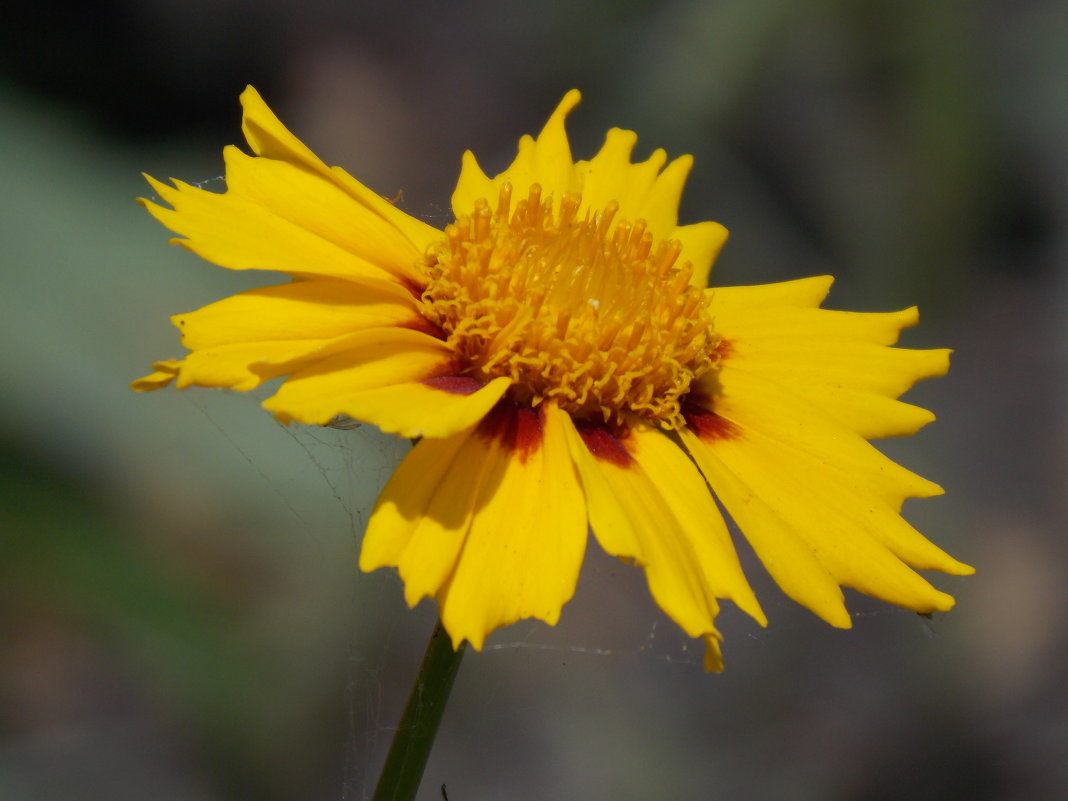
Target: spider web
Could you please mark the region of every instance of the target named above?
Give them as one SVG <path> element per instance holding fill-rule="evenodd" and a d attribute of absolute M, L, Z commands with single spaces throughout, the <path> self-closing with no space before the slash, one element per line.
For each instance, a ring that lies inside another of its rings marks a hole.
<path fill-rule="evenodd" d="M 241 458 L 255 482 L 261 482 L 277 500 L 311 547 L 321 547 L 323 537 L 335 537 L 338 532 L 321 532 L 321 518 L 308 515 L 307 508 L 330 504 L 351 543 L 352 565 L 374 499 L 410 446 L 405 441 L 384 435 L 369 426 L 333 428 L 275 424 L 257 404 L 268 392 L 184 394 Z M 493 634 L 477 658 L 487 660 L 508 656 L 534 659 L 551 671 L 576 660 L 624 660 L 651 666 L 660 664 L 699 674 L 704 646 L 688 638 L 651 602 L 640 570 L 602 554 L 591 537 L 576 597 L 566 606 L 559 625 L 551 628 L 536 621 L 520 621 Z M 362 583 L 377 580 L 391 610 L 380 622 L 380 637 L 373 642 L 358 642 L 356 622 L 352 622 L 352 649 L 347 658 L 347 681 L 338 703 L 345 707 L 347 731 L 338 781 L 342 801 L 368 800 L 420 658 L 423 641 L 436 616 L 434 605 L 425 601 L 412 612 L 403 605 L 401 581 L 362 574 L 353 568 L 349 595 L 355 609 Z M 742 613 L 728 605 L 720 619 L 731 629 L 725 636 L 735 646 L 745 639 L 759 642 L 766 634 L 744 621 Z M 266 435 L 297 455 L 280 471 L 276 461 L 263 461 L 258 451 Z M 770 617 L 785 617 L 797 608 L 782 596 L 756 589 Z M 936 619 L 917 619 L 926 637 L 937 636 Z M 225 415 L 222 404 L 205 398 L 222 398 L 236 402 L 236 415 Z M 852 612 L 854 618 L 881 616 L 889 610 L 878 608 Z M 255 420 L 252 428 L 233 425 L 237 418 Z M 753 565 L 746 564 L 747 575 L 754 576 Z"/>
<path fill-rule="evenodd" d="M 335 507 L 332 517 L 352 541 L 353 562 L 374 499 L 410 446 L 402 440 L 382 434 L 372 427 L 332 428 L 275 424 L 258 404 L 270 391 L 259 390 L 249 393 L 182 393 L 247 467 L 249 481 L 264 486 L 291 519 L 289 528 L 314 548 L 323 547 L 322 539 L 335 537 L 336 532 L 321 532 L 321 506 L 325 503 Z M 479 656 L 484 659 L 520 652 L 541 657 L 551 665 L 574 659 L 645 659 L 700 669 L 702 648 L 685 637 L 647 599 L 639 570 L 601 554 L 591 539 L 580 584 L 592 581 L 599 585 L 593 594 L 635 592 L 644 608 L 645 621 L 634 625 L 634 620 L 616 632 L 598 633 L 594 639 L 568 625 L 568 612 L 578 599 L 565 607 L 564 618 L 556 629 L 537 622 L 522 621 L 494 633 Z M 344 801 L 360 801 L 370 797 L 377 772 L 402 708 L 385 698 L 386 671 L 408 670 L 413 678 L 421 653 L 414 653 L 402 663 L 398 652 L 420 647 L 434 621 L 435 607 L 426 600 L 412 612 L 403 605 L 401 581 L 393 576 L 384 582 L 387 601 L 397 611 L 384 620 L 382 642 L 355 645 L 348 657 L 348 680 L 341 703 L 346 706 L 349 732 L 342 781 Z M 280 467 L 277 459 L 262 455 L 269 444 L 298 455 Z M 376 578 L 353 569 L 351 596 L 354 603 L 361 583 Z"/>

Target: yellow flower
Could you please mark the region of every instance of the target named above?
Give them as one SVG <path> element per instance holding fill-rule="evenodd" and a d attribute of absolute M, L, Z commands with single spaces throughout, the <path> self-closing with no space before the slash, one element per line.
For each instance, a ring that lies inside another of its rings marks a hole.
<path fill-rule="evenodd" d="M 722 669 L 715 617 L 727 598 L 764 626 L 767 620 L 745 577 L 720 507 L 730 515 L 783 592 L 834 626 L 850 627 L 842 586 L 924 613 L 951 609 L 954 602 L 911 569 L 973 572 L 918 534 L 899 514 L 904 498 L 939 495 L 940 488 L 882 456 L 866 439 L 913 434 L 934 416 L 896 399 L 919 379 L 945 374 L 949 351 L 892 348 L 901 329 L 918 321 L 916 308 L 884 315 L 819 309 L 833 279 L 821 277 L 768 285 L 705 289 L 712 263 L 728 233 L 715 222 L 678 226 L 677 206 L 692 160 L 686 156 L 669 162 L 661 149 L 644 162 L 630 163 L 635 133 L 613 128 L 594 159 L 574 162 L 563 124 L 580 95 L 569 91 L 537 138 L 522 137 L 515 162 L 491 179 L 467 152 L 451 203 L 457 220 L 440 231 L 408 215 L 337 167 L 328 167 L 284 127 L 251 87 L 243 93 L 243 129 L 254 155 L 226 147 L 226 193 L 148 179 L 167 207 L 141 201 L 189 250 L 225 268 L 278 270 L 294 280 L 242 293 L 173 319 L 189 352 L 183 359 L 160 362 L 134 389 L 195 385 L 245 390 L 287 376 L 265 406 L 280 420 L 325 425 L 340 414 L 419 441 L 387 484 L 372 514 L 359 556 L 361 569 L 398 568 L 409 605 L 433 596 L 452 641 L 480 647 L 493 629 L 526 617 L 554 624 L 573 593 L 590 528 L 604 550 L 643 567 L 655 601 L 688 635 L 705 639 L 707 669 Z"/>

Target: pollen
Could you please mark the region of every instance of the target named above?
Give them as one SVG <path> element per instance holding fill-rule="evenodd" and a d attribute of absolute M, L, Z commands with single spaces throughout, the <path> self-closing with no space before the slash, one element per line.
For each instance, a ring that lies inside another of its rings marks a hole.
<path fill-rule="evenodd" d="M 540 185 L 532 184 L 526 197 L 512 205 L 512 185 L 504 183 L 494 210 L 486 199 L 477 200 L 472 211 L 445 228 L 443 240 L 428 251 L 426 268 L 429 280 L 422 296 L 425 316 L 440 327 L 469 375 L 486 381 L 503 376 L 511 379 L 510 398 L 533 407 L 549 399 L 576 418 L 621 424 L 636 415 L 667 429 L 684 424 L 680 403 L 696 378 L 717 367 L 719 342 L 703 290 L 691 284 L 692 268 L 688 262 L 678 264 L 682 245 L 676 240 L 655 241 L 644 220 L 617 220 L 617 202 L 579 214 L 583 201 L 579 194 L 564 194 L 554 214 L 553 198 L 543 198 Z"/>

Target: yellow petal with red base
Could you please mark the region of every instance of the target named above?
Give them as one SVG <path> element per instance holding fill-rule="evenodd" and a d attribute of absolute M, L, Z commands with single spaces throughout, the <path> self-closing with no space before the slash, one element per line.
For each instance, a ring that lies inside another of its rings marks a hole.
<path fill-rule="evenodd" d="M 569 419 L 563 424 L 570 426 L 569 445 L 587 497 L 591 527 L 604 548 L 613 555 L 633 559 L 645 569 L 651 593 L 660 607 L 691 637 L 705 637 L 711 649 L 709 670 L 721 667 L 714 621 L 719 609 L 718 599 L 730 599 L 764 626 L 766 619 L 743 573 L 724 522 L 700 473 L 675 443 L 659 431 L 640 424 L 617 434 L 600 425 L 583 424 L 575 428 Z"/>
<path fill-rule="evenodd" d="M 326 424 L 339 414 L 375 425 L 384 431 L 411 438 L 448 436 L 475 423 L 491 409 L 509 386 L 505 378 L 483 383 L 459 374 L 452 351 L 440 340 L 417 331 L 402 329 L 374 329 L 351 336 L 336 353 L 307 367 L 295 370 L 274 395 L 262 404 L 281 421 Z"/>
<path fill-rule="evenodd" d="M 683 442 L 773 577 L 786 593 L 836 626 L 850 625 L 836 585 L 848 586 L 875 597 L 922 612 L 950 609 L 953 599 L 932 587 L 909 567 L 934 569 L 963 576 L 973 571 L 929 542 L 897 514 L 904 497 L 928 497 L 941 489 L 892 462 L 859 437 L 776 384 L 723 369 L 721 393 L 706 412 L 692 407 L 687 414 L 688 428 L 680 432 Z"/>
<path fill-rule="evenodd" d="M 587 540 L 586 507 L 571 462 L 560 420 L 545 406 L 534 412 L 504 405 L 479 426 L 474 435 L 486 464 L 486 477 L 479 486 L 472 519 L 456 568 L 439 594 L 442 621 L 456 645 L 466 638 L 476 649 L 481 647 L 485 636 L 498 627 L 523 618 L 536 618 L 552 625 L 558 621 L 562 605 L 573 596 Z"/>
<path fill-rule="evenodd" d="M 898 510 L 905 498 L 924 498 L 942 494 L 942 489 L 936 484 L 915 474 L 888 458 L 862 437 L 844 428 L 833 418 L 781 385 L 746 372 L 725 367 L 720 374 L 719 394 L 709 406 L 716 414 L 732 423 L 753 426 L 787 444 L 795 451 L 807 454 L 845 481 Z"/>
<path fill-rule="evenodd" d="M 753 320 L 737 327 L 717 314 L 717 328 L 726 344 L 723 350 L 724 363 L 762 375 L 803 391 L 807 385 L 844 384 L 896 399 L 920 380 L 945 374 L 948 369 L 949 350 L 918 350 L 890 347 L 855 332 L 842 330 L 846 321 L 861 321 L 882 323 L 909 318 L 908 311 L 894 315 L 859 314 L 848 316 L 844 313 L 822 310 L 782 310 L 753 316 Z"/>
<path fill-rule="evenodd" d="M 561 420 L 544 406 L 536 412 L 503 402 L 472 430 L 438 441 L 420 441 L 382 493 L 370 522 L 361 555 L 361 569 L 368 570 L 383 566 L 397 566 L 406 585 L 406 599 L 413 604 L 426 595 L 438 595 L 443 623 L 457 648 L 465 639 L 479 650 L 492 630 L 520 619 L 535 618 L 554 625 L 564 604 L 573 594 L 584 551 L 587 532 L 585 506 L 568 452 Z"/>
<path fill-rule="evenodd" d="M 935 418 L 929 411 L 895 400 L 919 380 L 945 374 L 949 365 L 949 350 L 915 350 L 892 347 L 902 329 L 919 322 L 915 307 L 894 313 L 852 313 L 815 308 L 822 299 L 822 289 L 816 281 L 804 286 L 794 282 L 779 285 L 732 288 L 731 292 L 710 289 L 711 311 L 723 341 L 720 348 L 722 369 L 742 371 L 773 381 L 810 402 L 848 429 L 868 439 L 912 434 Z M 706 392 L 713 395 L 717 388 L 706 380 Z M 798 290 L 812 289 L 808 297 L 799 297 Z"/>

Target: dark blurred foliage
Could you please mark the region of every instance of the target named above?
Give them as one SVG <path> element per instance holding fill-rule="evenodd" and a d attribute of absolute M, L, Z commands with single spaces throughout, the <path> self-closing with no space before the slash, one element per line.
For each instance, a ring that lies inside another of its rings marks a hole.
<path fill-rule="evenodd" d="M 259 11 L 245 3 L 179 2 L 72 2 L 68 0 L 44 0 L 21 6 L 18 25 L 5 25 L 0 36 L 0 62 L 9 81 L 74 109 L 106 133 L 127 140 L 149 140 L 160 137 L 223 132 L 233 108 L 233 98 L 252 74 L 268 89 L 277 84 L 283 65 L 283 20 L 266 7 Z M 196 114 L 175 113 L 188 108 L 198 109 Z"/>
<path fill-rule="evenodd" d="M 955 612 L 930 622 L 852 595 L 856 630 L 834 632 L 787 602 L 745 555 L 773 623 L 763 631 L 725 610 L 727 673 L 705 677 L 696 651 L 652 606 L 639 575 L 591 549 L 578 593 L 556 629 L 520 623 L 495 635 L 487 652 L 467 658 L 422 792 L 427 801 L 447 782 L 452 800 L 569 798 L 1027 801 L 1068 797 L 1065 588 L 1065 259 L 1068 254 L 1068 8 L 1054 0 L 719 2 L 362 3 L 208 0 L 84 3 L 10 3 L 0 34 L 0 241 L 4 242 L 0 364 L 5 375 L 0 436 L 0 530 L 5 564 L 0 603 L 0 799 L 346 800 L 367 798 L 434 614 L 429 604 L 406 612 L 396 579 L 354 570 L 362 517 L 405 446 L 367 432 L 283 431 L 248 397 L 195 391 L 134 397 L 125 384 L 179 348 L 165 317 L 248 287 L 251 278 L 214 269 L 164 244 L 168 235 L 131 203 L 145 189 L 138 172 L 218 183 L 221 145 L 240 141 L 237 94 L 251 82 L 308 145 L 418 215 L 442 225 L 462 150 L 471 148 L 490 171 L 505 166 L 521 133 L 536 131 L 566 88 L 581 87 L 586 99 L 569 123 L 576 155 L 589 156 L 612 124 L 639 131 L 638 156 L 657 146 L 696 157 L 682 220 L 718 219 L 733 231 L 713 281 L 759 283 L 830 271 L 839 277 L 830 305 L 876 311 L 920 302 L 926 321 L 905 343 L 957 348 L 951 377 L 919 387 L 912 397 L 941 418 L 919 437 L 884 445 L 895 458 L 946 485 L 948 497 L 905 507 L 919 529 L 980 570 L 972 580 L 933 579 L 961 600 Z"/>

